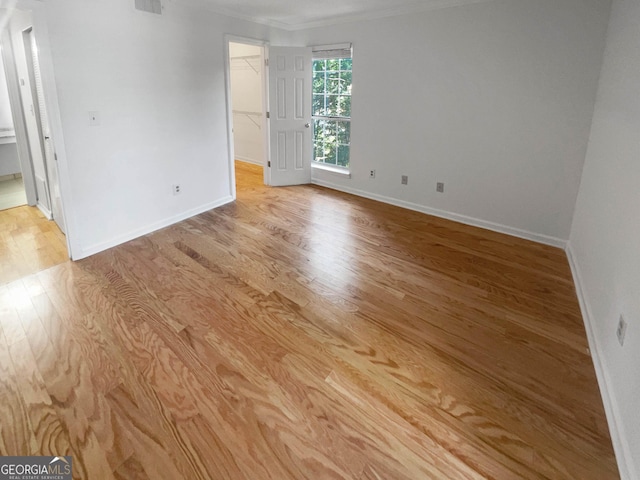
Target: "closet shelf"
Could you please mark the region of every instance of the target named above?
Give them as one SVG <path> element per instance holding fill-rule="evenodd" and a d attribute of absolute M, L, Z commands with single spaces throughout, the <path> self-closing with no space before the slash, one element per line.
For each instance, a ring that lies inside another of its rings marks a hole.
<path fill-rule="evenodd" d="M 239 115 L 244 116 L 250 120 L 257 128 L 261 129 L 261 127 L 260 123 L 256 121 L 253 117 L 262 117 L 262 113 L 260 112 L 243 111 L 239 110 L 233 110 L 233 114 L 235 115 Z"/>
<path fill-rule="evenodd" d="M 261 55 L 245 55 L 247 56 L 243 56 L 231 57 L 231 61 L 237 60 L 241 61 L 250 67 L 256 74 L 260 74 L 259 64 L 257 69 L 253 64 L 252 64 L 250 60 L 258 60 L 258 62 L 261 58 Z"/>

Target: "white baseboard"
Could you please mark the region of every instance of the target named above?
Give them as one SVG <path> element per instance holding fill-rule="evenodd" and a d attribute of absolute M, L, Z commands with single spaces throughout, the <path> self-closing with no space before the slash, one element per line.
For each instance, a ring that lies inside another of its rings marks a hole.
<path fill-rule="evenodd" d="M 227 196 L 217 201 L 206 204 L 157 222 L 145 226 L 123 235 L 120 235 L 109 240 L 83 248 L 79 256 L 74 256 L 74 260 L 79 260 L 116 246 L 144 235 L 148 234 L 199 214 L 224 205 L 233 201 L 233 197 Z"/>
<path fill-rule="evenodd" d="M 38 202 L 36 205 L 38 208 L 48 220 L 52 220 L 53 218 L 52 212 L 44 206 Z"/>
<path fill-rule="evenodd" d="M 500 224 L 470 217 L 405 201 L 356 189 L 351 188 L 314 178 L 311 183 L 329 188 L 362 197 L 405 208 L 411 210 L 446 219 L 469 225 L 474 226 L 509 235 L 560 248 L 566 248 L 567 241 L 562 239 L 541 234 L 539 234 Z"/>
<path fill-rule="evenodd" d="M 235 155 L 235 159 L 241 161 L 248 163 L 254 164 L 260 166 L 264 166 L 263 162 L 252 158 L 239 155 Z"/>
<path fill-rule="evenodd" d="M 586 293 L 579 265 L 574 255 L 570 242 L 567 242 L 566 252 L 572 273 L 587 335 L 590 350 L 605 410 L 608 425 L 620 474 L 622 480 L 634 480 L 639 478 L 634 465 L 630 446 L 626 439 L 624 427 L 619 408 L 613 391 L 610 387 L 611 383 L 599 343 L 598 339 L 595 333 L 594 319 Z"/>

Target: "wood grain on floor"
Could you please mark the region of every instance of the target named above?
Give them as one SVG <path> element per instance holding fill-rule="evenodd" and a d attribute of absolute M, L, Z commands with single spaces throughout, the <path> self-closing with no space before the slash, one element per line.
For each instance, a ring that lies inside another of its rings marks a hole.
<path fill-rule="evenodd" d="M 47 219 L 37 207 L 22 206 L 0 211 L 0 285 L 7 283 L 67 261 L 69 257 L 65 237 L 55 223 Z"/>
<path fill-rule="evenodd" d="M 598 480 L 619 478 L 567 260 L 561 250 L 459 224 L 313 186 L 264 188 L 259 167 L 238 163 L 238 201 L 76 263 L 68 262 L 0 287 L 0 455 L 73 454 L 75 478 L 98 479 L 571 479 Z"/>

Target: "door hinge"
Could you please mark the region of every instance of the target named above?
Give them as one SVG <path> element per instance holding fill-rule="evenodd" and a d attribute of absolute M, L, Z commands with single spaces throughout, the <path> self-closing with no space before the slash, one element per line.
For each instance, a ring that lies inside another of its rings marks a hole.
<path fill-rule="evenodd" d="M 268 68 L 269 64 L 269 60 L 267 57 L 265 60 L 265 66 L 267 66 Z"/>
<path fill-rule="evenodd" d="M 54 152 L 54 160 L 58 161 L 56 160 L 58 160 L 57 155 L 58 154 Z"/>
<path fill-rule="evenodd" d="M 272 167 L 271 166 L 271 161 L 268 161 L 268 168 Z"/>
<path fill-rule="evenodd" d="M 266 114 L 266 118 L 269 119 L 270 119 L 270 112 L 267 111 Z"/>

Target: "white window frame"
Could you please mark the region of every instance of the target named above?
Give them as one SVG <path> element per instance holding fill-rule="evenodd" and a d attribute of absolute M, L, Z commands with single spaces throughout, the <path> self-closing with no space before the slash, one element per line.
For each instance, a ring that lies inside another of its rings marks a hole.
<path fill-rule="evenodd" d="M 342 59 L 347 58 L 352 59 L 352 46 L 349 42 L 345 44 L 338 44 L 312 47 L 313 56 L 313 60 L 330 59 Z M 350 175 L 351 155 L 349 157 L 349 166 L 343 166 L 330 164 L 315 160 L 315 157 L 312 161 L 312 167 L 328 171 L 339 174 Z M 347 122 L 351 125 L 351 114 L 349 117 L 339 116 L 311 115 L 315 126 L 315 120 L 322 120 L 340 122 Z M 351 153 L 351 134 L 349 137 L 349 154 Z M 315 142 L 315 127 L 314 129 L 314 144 Z M 314 157 L 315 155 L 315 146 L 314 148 Z"/>

